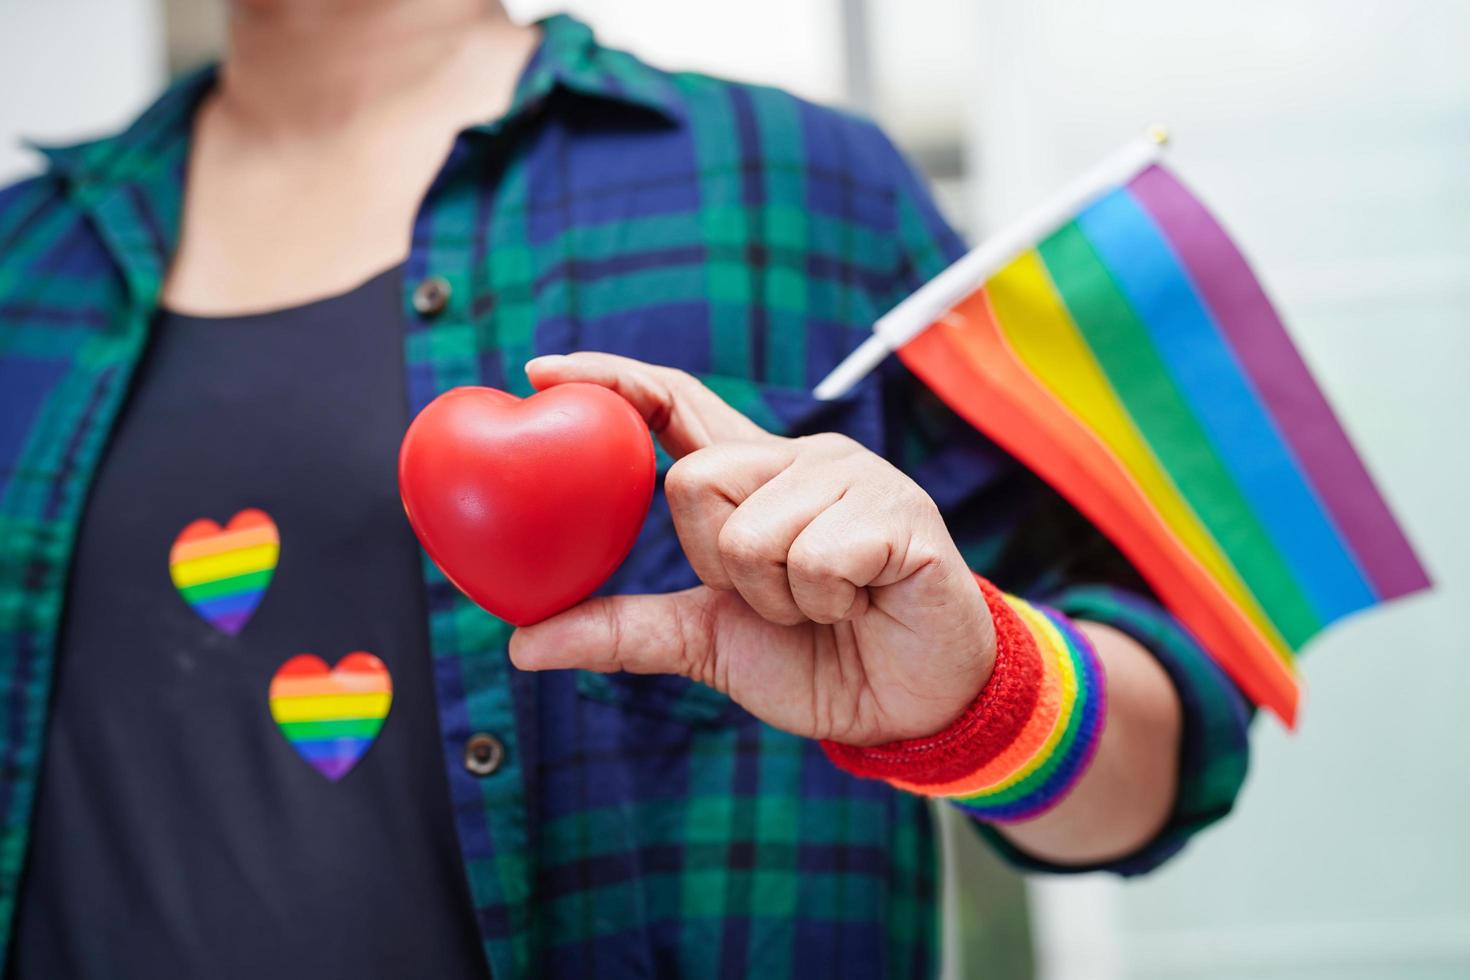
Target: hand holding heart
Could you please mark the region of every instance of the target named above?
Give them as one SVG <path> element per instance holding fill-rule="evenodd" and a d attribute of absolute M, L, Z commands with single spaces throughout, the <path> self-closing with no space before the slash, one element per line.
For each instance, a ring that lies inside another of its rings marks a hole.
<path fill-rule="evenodd" d="M 758 718 L 792 733 L 862 745 L 925 736 L 943 729 L 972 701 L 989 676 L 994 657 L 994 632 L 985 602 L 931 499 L 903 473 L 850 439 L 833 433 L 792 439 L 769 435 L 684 372 L 605 354 L 583 353 L 534 359 L 526 370 L 538 390 L 573 381 L 610 388 L 634 406 L 675 461 L 664 487 L 681 546 L 703 585 L 673 594 L 594 598 L 512 635 L 510 657 L 521 670 L 569 668 L 683 675 L 726 693 Z"/>

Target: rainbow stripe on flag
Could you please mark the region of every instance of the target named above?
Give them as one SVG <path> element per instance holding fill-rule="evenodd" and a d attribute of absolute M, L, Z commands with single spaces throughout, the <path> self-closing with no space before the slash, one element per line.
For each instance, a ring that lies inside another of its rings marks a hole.
<path fill-rule="evenodd" d="M 1011 232 L 971 253 L 881 320 L 872 339 L 818 388 L 818 397 L 836 397 L 890 350 L 963 417 L 1049 482 L 1114 541 L 1171 609 L 1251 698 L 1294 725 L 1301 692 L 1293 655 L 1323 628 L 1350 613 L 1428 587 L 1427 576 L 1243 256 L 1201 203 L 1158 163 L 1159 141 L 1132 145 Z"/>

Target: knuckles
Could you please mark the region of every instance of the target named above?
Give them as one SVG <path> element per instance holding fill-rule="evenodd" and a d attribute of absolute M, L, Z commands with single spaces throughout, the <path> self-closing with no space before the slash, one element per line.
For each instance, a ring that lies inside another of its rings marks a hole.
<path fill-rule="evenodd" d="M 667 472 L 664 481 L 665 494 L 673 505 L 690 503 L 707 494 L 722 484 L 728 464 L 718 445 L 693 452 L 674 462 Z"/>
<path fill-rule="evenodd" d="M 906 568 L 922 567 L 947 556 L 949 535 L 937 503 L 915 481 L 853 439 L 838 433 L 821 433 L 793 440 L 801 450 L 787 472 L 798 489 L 842 484 L 842 496 L 857 507 L 850 511 L 854 518 L 836 535 L 824 534 L 815 540 L 798 538 L 789 544 L 762 530 L 758 519 L 742 519 L 739 509 L 720 527 L 714 546 L 721 562 L 732 568 L 751 570 L 770 565 L 784 565 L 791 582 L 803 584 L 801 605 L 811 620 L 834 623 L 857 613 L 867 594 L 859 585 L 882 576 L 896 560 Z M 675 461 L 665 476 L 664 491 L 675 514 L 697 512 L 725 493 L 721 490 L 732 481 L 731 466 L 747 465 L 748 456 L 714 445 L 691 453 Z M 670 384 L 701 384 L 690 375 L 681 380 L 670 378 Z"/>
<path fill-rule="evenodd" d="M 721 558 L 728 563 L 744 567 L 781 561 L 786 556 L 773 553 L 773 543 L 768 536 L 750 528 L 742 522 L 733 519 L 726 522 L 719 532 L 716 545 Z"/>
<path fill-rule="evenodd" d="M 799 538 L 787 555 L 787 563 L 789 572 L 792 576 L 808 582 L 821 583 L 844 578 L 844 570 L 849 560 L 847 556 L 836 553 L 830 546 L 812 546 L 804 545 Z"/>
<path fill-rule="evenodd" d="M 882 460 L 860 443 L 848 436 L 835 432 L 824 432 L 801 437 L 796 440 L 804 452 L 827 458 L 855 455 L 871 456 L 876 461 Z"/>
<path fill-rule="evenodd" d="M 666 473 L 664 483 L 665 494 L 672 504 L 689 500 L 696 496 L 702 487 L 708 485 L 708 479 L 703 470 L 700 458 L 703 450 L 686 456 L 674 462 Z"/>

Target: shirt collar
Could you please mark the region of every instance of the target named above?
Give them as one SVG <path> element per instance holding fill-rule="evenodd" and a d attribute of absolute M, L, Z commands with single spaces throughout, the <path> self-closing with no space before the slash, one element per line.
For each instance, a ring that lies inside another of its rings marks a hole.
<path fill-rule="evenodd" d="M 666 75 L 625 52 L 603 47 L 586 24 L 560 13 L 538 22 L 543 39 L 520 77 L 509 110 L 500 118 L 472 128 L 476 131 L 493 133 L 539 109 L 558 88 L 578 96 L 645 109 L 668 122 L 679 118 L 676 95 Z M 31 145 L 46 157 L 54 170 L 86 182 L 112 183 L 136 178 L 178 154 L 187 143 L 194 111 L 214 83 L 218 69 L 211 65 L 181 77 L 126 129 L 110 137 L 66 146 Z"/>
<path fill-rule="evenodd" d="M 645 109 L 668 121 L 675 121 L 679 115 L 676 94 L 667 76 L 625 52 L 603 47 L 587 25 L 567 15 L 559 14 L 540 21 L 544 39 L 521 76 L 509 110 L 501 119 L 482 128 L 496 128 L 537 108 L 557 88 L 580 96 Z"/>

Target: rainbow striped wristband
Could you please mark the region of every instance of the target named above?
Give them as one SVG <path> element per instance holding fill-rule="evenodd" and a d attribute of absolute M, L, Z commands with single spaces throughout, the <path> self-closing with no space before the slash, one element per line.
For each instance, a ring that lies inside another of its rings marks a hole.
<path fill-rule="evenodd" d="M 1076 783 L 1093 759 L 1106 720 L 1105 674 L 1094 647 L 1063 613 L 1004 594 L 977 576 L 996 626 L 997 654 L 992 676 L 966 712 L 945 730 L 930 737 L 865 748 L 826 742 L 822 746 L 837 765 L 857 775 L 880 778 L 906 791 L 949 799 L 960 808 L 988 822 L 1003 823 L 1029 820 L 1056 805 Z"/>

